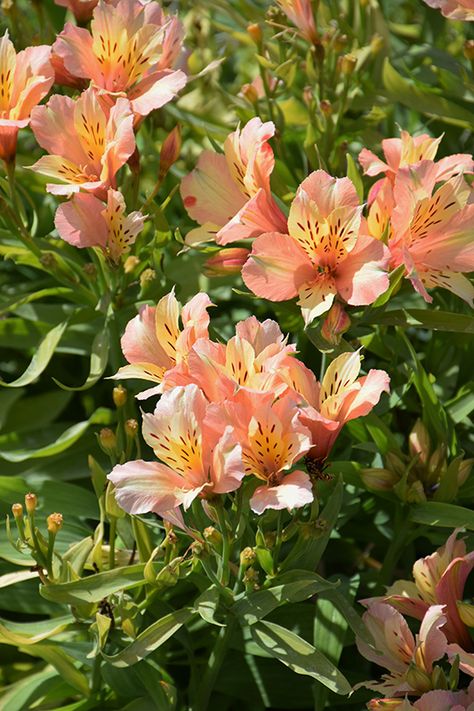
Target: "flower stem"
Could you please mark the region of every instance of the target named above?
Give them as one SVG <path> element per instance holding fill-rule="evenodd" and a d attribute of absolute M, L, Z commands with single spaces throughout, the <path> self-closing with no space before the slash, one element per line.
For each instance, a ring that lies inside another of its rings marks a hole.
<path fill-rule="evenodd" d="M 230 541 L 226 518 L 225 514 L 225 510 L 220 500 L 215 508 L 217 513 L 219 525 L 223 539 L 222 556 L 220 560 L 218 576 L 223 586 L 228 585 L 229 577 Z"/>
<path fill-rule="evenodd" d="M 191 706 L 191 711 L 208 711 L 210 698 L 227 650 L 232 634 L 235 623 L 235 618 L 229 617 L 227 625 L 220 630 L 215 644 L 209 658 L 208 664 L 197 693 L 196 701 Z"/>

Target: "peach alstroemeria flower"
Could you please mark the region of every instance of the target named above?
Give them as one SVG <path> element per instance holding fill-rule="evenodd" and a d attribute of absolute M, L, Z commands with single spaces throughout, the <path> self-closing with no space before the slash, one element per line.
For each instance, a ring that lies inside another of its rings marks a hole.
<path fill-rule="evenodd" d="M 278 4 L 283 11 L 294 25 L 299 29 L 302 36 L 310 42 L 315 43 L 318 41 L 318 33 L 316 27 L 312 4 L 311 0 L 277 0 Z"/>
<path fill-rule="evenodd" d="M 199 385 L 208 398 L 215 403 L 228 399 L 232 399 L 237 391 L 243 388 L 258 391 L 270 391 L 276 395 L 284 391 L 287 387 L 281 378 L 281 371 L 288 359 L 293 360 L 291 355 L 295 350 L 295 346 L 287 343 L 277 323 L 269 319 L 261 323 L 253 316 L 236 325 L 236 335 L 225 344 L 216 343 L 207 339 L 201 339 L 195 343 L 188 356 L 188 377 Z"/>
<path fill-rule="evenodd" d="M 424 694 L 418 699 L 412 703 L 406 699 L 394 698 L 374 699 L 367 704 L 368 711 L 474 711 L 474 682 L 470 686 L 467 690 L 454 691 L 440 690 L 433 690 Z"/>
<path fill-rule="evenodd" d="M 127 215 L 124 197 L 120 192 L 110 188 L 107 193 L 107 205 L 91 194 L 83 193 L 75 194 L 71 200 L 60 205 L 55 216 L 55 225 L 61 238 L 67 242 L 77 247 L 100 247 L 113 262 L 118 263 L 123 255 L 128 253 L 138 234 L 143 228 L 145 218 L 140 212 L 135 211 Z"/>
<path fill-rule="evenodd" d="M 193 245 L 212 240 L 222 245 L 244 239 L 251 238 L 268 231 L 286 229 L 286 219 L 271 196 L 270 175 L 274 166 L 273 152 L 268 142 L 275 132 L 275 125 L 271 122 L 264 123 L 256 116 L 244 126 L 229 135 L 224 144 L 224 155 L 208 150 L 201 153 L 197 167 L 181 181 L 181 195 L 188 214 L 201 225 L 186 235 L 186 244 Z"/>
<path fill-rule="evenodd" d="M 440 9 L 442 14 L 449 19 L 467 21 L 474 21 L 474 0 L 424 0 L 428 6 L 436 9 Z"/>
<path fill-rule="evenodd" d="M 242 447 L 242 457 L 245 474 L 255 476 L 265 484 L 256 488 L 250 500 L 250 508 L 259 515 L 267 509 L 288 509 L 299 508 L 313 501 L 311 480 L 306 472 L 299 470 L 287 473 L 311 447 L 310 431 L 299 421 L 296 401 L 293 396 L 287 394 L 275 400 L 273 393 L 269 392 L 265 393 L 240 390 L 233 399 L 220 404 L 213 404 L 209 409 L 209 422 L 217 432 L 221 431 L 224 422 L 233 423 L 236 436 Z"/>
<path fill-rule="evenodd" d="M 77 22 L 82 23 L 86 23 L 91 19 L 94 8 L 97 6 L 99 0 L 55 0 L 56 5 L 69 9 L 74 15 Z"/>
<path fill-rule="evenodd" d="M 90 80 L 105 102 L 113 103 L 119 96 L 129 98 L 134 115 L 141 118 L 172 100 L 188 81 L 183 71 L 171 69 L 181 52 L 183 33 L 182 26 L 178 19 L 165 17 L 158 2 L 143 3 L 138 0 L 119 0 L 109 5 L 100 0 L 93 14 L 91 32 L 68 23 L 53 45 L 54 52 L 63 60 L 66 70 L 74 76 Z"/>
<path fill-rule="evenodd" d="M 114 378 L 119 379 L 144 379 L 159 385 L 140 393 L 137 397 L 142 400 L 161 391 L 163 379 L 171 370 L 183 365 L 192 346 L 197 340 L 208 336 L 209 317 L 207 310 L 212 304 L 206 293 L 198 293 L 181 309 L 173 290 L 159 301 L 156 307 L 143 306 L 139 314 L 128 323 L 121 341 L 122 351 L 129 364 L 120 368 Z M 180 317 L 182 324 L 180 328 Z"/>
<path fill-rule="evenodd" d="M 36 107 L 32 112 L 31 125 L 37 141 L 50 155 L 41 157 L 32 167 L 34 171 L 60 180 L 63 184 L 47 184 L 47 190 L 53 194 L 67 195 L 83 189 L 105 199 L 107 187 L 115 187 L 115 175 L 132 154 L 135 149 L 135 140 L 133 128 L 133 117 L 128 100 L 120 98 L 107 115 L 101 106 L 93 89 L 89 88 L 75 101 L 66 96 L 54 95 L 45 106 Z"/>
<path fill-rule="evenodd" d="M 300 362 L 295 359 L 287 359 L 286 370 L 282 375 L 287 381 L 290 387 L 303 398 L 304 403 L 301 407 L 300 414 L 301 421 L 311 432 L 313 444 L 310 454 L 311 459 L 322 464 L 328 456 L 342 428 L 347 421 L 367 415 L 377 404 L 383 391 L 389 393 L 390 378 L 384 370 L 371 369 L 366 376 L 359 377 L 361 362 L 360 352 L 343 353 L 332 361 L 327 368 L 321 383 L 318 383 L 313 373 Z"/>
<path fill-rule="evenodd" d="M 29 125 L 31 110 L 46 96 L 54 81 L 54 71 L 50 61 L 51 55 L 51 49 L 47 46 L 29 47 L 17 54 L 6 30 L 0 41 L 0 157 L 8 163 L 15 160 L 18 130 Z"/>
<path fill-rule="evenodd" d="M 388 252 L 382 243 L 363 233 L 362 210 L 355 188 L 348 178 L 337 179 L 320 170 L 311 174 L 300 186 L 291 207 L 288 222 L 288 234 L 270 233 L 261 235 L 254 243 L 252 253 L 242 272 L 245 283 L 256 295 L 275 301 L 287 300 L 299 295 L 299 302 L 306 325 L 329 309 L 337 295 L 348 304 L 360 306 L 370 304 L 389 287 L 388 275 L 385 270 L 388 263 Z"/>
<path fill-rule="evenodd" d="M 383 693 L 402 695 L 406 693 L 422 693 L 431 690 L 431 675 L 434 663 L 445 655 L 447 647 L 446 637 L 441 629 L 445 623 L 442 605 L 431 606 L 423 618 L 418 635 L 414 637 L 402 615 L 389 604 L 378 602 L 371 602 L 362 618 L 375 643 L 375 650 L 357 636 L 356 641 L 359 652 L 365 658 L 386 669 L 391 673 L 383 675 L 382 681 L 363 682 L 361 686 Z"/>
<path fill-rule="evenodd" d="M 402 613 L 421 620 L 431 604 L 443 604 L 446 621 L 444 629 L 448 642 L 460 644 L 466 650 L 473 650 L 473 644 L 469 633 L 458 612 L 457 601 L 462 600 L 465 583 L 474 566 L 474 552 L 467 553 L 464 540 L 456 540 L 459 530 L 455 530 L 449 537 L 444 545 L 431 555 L 416 561 L 413 567 L 414 581 L 399 580 L 388 589 L 384 600 L 398 609 Z"/>
<path fill-rule="evenodd" d="M 415 167 L 402 169 L 398 172 L 394 188 L 395 207 L 391 218 L 392 232 L 388 245 L 391 253 L 392 266 L 405 265 L 406 275 L 416 290 L 428 302 L 433 301 L 427 290 L 439 286 L 459 296 L 472 306 L 474 305 L 474 287 L 462 273 L 474 271 L 474 244 L 472 237 L 474 226 L 474 193 L 462 175 L 456 175 L 439 186 L 437 165 L 429 161 L 423 161 Z"/>
<path fill-rule="evenodd" d="M 242 452 L 230 426 L 224 427 L 217 433 L 205 423 L 209 403 L 196 385 L 189 385 L 185 387 L 178 387 L 164 394 L 157 405 L 154 414 L 144 414 L 143 435 L 146 442 L 153 450 L 160 462 L 132 461 L 115 467 L 108 476 L 115 486 L 116 500 L 126 511 L 133 514 L 144 513 L 152 511 L 161 515 L 182 505 L 186 510 L 195 498 L 227 493 L 236 490 L 245 474 L 243 467 Z"/>

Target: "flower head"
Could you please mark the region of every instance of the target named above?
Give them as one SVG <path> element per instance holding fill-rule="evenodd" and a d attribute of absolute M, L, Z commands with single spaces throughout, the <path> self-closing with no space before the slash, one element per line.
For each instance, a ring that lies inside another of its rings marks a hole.
<path fill-rule="evenodd" d="M 0 157 L 9 163 L 15 159 L 18 130 L 29 125 L 32 109 L 46 96 L 54 81 L 54 72 L 51 62 L 51 49 L 47 46 L 29 47 L 17 54 L 13 45 L 6 32 L 0 40 Z"/>
<path fill-rule="evenodd" d="M 32 112 L 31 125 L 37 141 L 50 155 L 41 157 L 32 167 L 34 171 L 59 180 L 63 184 L 47 184 L 48 191 L 60 195 L 65 195 L 83 190 L 95 193 L 99 197 L 105 197 L 107 188 L 115 186 L 115 175 L 132 154 L 135 149 L 135 139 L 133 129 L 133 117 L 128 100 L 119 98 L 109 112 L 105 112 L 100 103 L 94 90 L 89 87 L 76 101 L 66 96 L 54 95 L 45 106 L 36 107 Z"/>
<path fill-rule="evenodd" d="M 264 123 L 256 116 L 244 126 L 229 135 L 224 143 L 224 156 L 208 150 L 201 154 L 196 168 L 181 181 L 181 193 L 184 205 L 191 218 L 196 220 L 202 226 L 191 231 L 186 238 L 186 244 L 192 245 L 211 240 L 223 245 L 239 240 L 250 238 L 271 230 L 282 230 L 286 228 L 286 220 L 272 197 L 270 187 L 270 175 L 274 166 L 274 156 L 268 141 L 274 134 L 275 128 L 272 122 Z"/>
<path fill-rule="evenodd" d="M 316 27 L 314 15 L 311 0 L 277 0 L 278 4 L 283 11 L 294 25 L 299 29 L 303 37 L 314 44 L 318 41 L 318 33 Z"/>
<path fill-rule="evenodd" d="M 57 210 L 55 218 L 55 225 L 62 239 L 78 247 L 100 247 L 113 262 L 118 263 L 123 255 L 128 253 L 138 234 L 142 230 L 145 217 L 140 212 L 136 211 L 126 215 L 126 208 L 123 195 L 110 187 L 107 193 L 107 205 L 90 193 L 76 193 L 71 200 L 62 204 Z"/>
<path fill-rule="evenodd" d="M 54 45 L 54 52 L 62 59 L 65 68 L 72 76 L 90 80 L 105 102 L 113 104 L 117 97 L 129 98 L 133 113 L 139 118 L 170 101 L 186 83 L 186 75 L 180 70 L 172 69 L 181 51 L 183 35 L 183 28 L 178 19 L 165 17 L 158 2 L 143 3 L 138 0 L 117 0 L 109 5 L 100 0 L 94 11 L 90 31 L 67 23 Z"/>
<path fill-rule="evenodd" d="M 77 22 L 84 23 L 90 20 L 94 9 L 100 0 L 55 0 L 55 3 L 60 6 L 65 7 L 73 13 Z"/>
<path fill-rule="evenodd" d="M 361 207 L 353 183 L 348 178 L 336 179 L 321 170 L 313 173 L 303 181 L 291 206 L 288 222 L 288 235 L 274 232 L 261 235 L 254 243 L 252 252 L 242 272 L 245 283 L 258 296 L 275 301 L 290 299 L 299 295 L 299 301 L 306 324 L 330 309 L 336 295 L 351 305 L 368 305 L 388 288 L 388 278 L 385 268 L 388 263 L 388 252 L 382 243 L 365 234 Z"/>
<path fill-rule="evenodd" d="M 474 21 L 474 0 L 424 0 L 428 6 L 436 9 L 440 9 L 442 14 L 449 19 L 467 21 Z"/>

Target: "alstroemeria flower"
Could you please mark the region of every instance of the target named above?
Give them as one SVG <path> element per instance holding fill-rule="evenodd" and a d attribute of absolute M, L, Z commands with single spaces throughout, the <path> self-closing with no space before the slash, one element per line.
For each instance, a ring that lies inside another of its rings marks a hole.
<path fill-rule="evenodd" d="M 209 316 L 207 310 L 212 304 L 206 293 L 198 293 L 181 309 L 173 290 L 159 301 L 156 307 L 143 306 L 139 314 L 128 323 L 121 341 L 122 351 L 129 364 L 120 368 L 114 377 L 117 379 L 138 378 L 161 384 L 138 394 L 138 399 L 144 399 L 161 391 L 163 378 L 170 371 L 183 365 L 193 344 L 198 340 L 208 336 Z"/>
<path fill-rule="evenodd" d="M 57 5 L 69 9 L 74 15 L 77 22 L 82 23 L 88 22 L 91 19 L 94 8 L 98 5 L 99 0 L 54 0 Z"/>
<path fill-rule="evenodd" d="M 107 205 L 93 195 L 86 193 L 78 193 L 70 200 L 59 206 L 55 216 L 55 225 L 61 238 L 73 245 L 80 248 L 91 247 L 100 247 L 113 262 L 118 263 L 122 255 L 127 254 L 139 233 L 143 228 L 145 218 L 140 212 L 135 211 L 127 215 L 124 197 L 120 192 L 110 188 L 107 193 Z"/>
<path fill-rule="evenodd" d="M 244 126 L 229 135 L 224 144 L 224 155 L 208 150 L 202 152 L 196 168 L 181 181 L 181 195 L 188 214 L 201 225 L 186 235 L 186 244 L 193 245 L 212 240 L 222 245 L 244 239 L 251 238 L 268 231 L 286 229 L 286 219 L 271 196 L 270 175 L 274 166 L 273 152 L 268 142 L 275 132 L 275 125 L 271 122 L 264 123 L 256 116 Z"/>
<path fill-rule="evenodd" d="M 221 428 L 218 434 L 205 423 L 209 403 L 196 385 L 190 385 L 182 388 L 178 387 L 164 394 L 157 405 L 154 414 L 143 414 L 143 437 L 153 450 L 160 462 L 138 460 L 115 466 L 108 476 L 115 486 L 115 497 L 120 506 L 131 514 L 154 512 L 161 515 L 182 505 L 186 510 L 197 496 L 205 497 L 231 492 L 238 488 L 244 475 L 241 446 L 237 443 L 231 426 Z"/>
<path fill-rule="evenodd" d="M 423 618 L 418 635 L 414 637 L 402 615 L 390 605 L 385 603 L 368 601 L 368 608 L 362 618 L 364 623 L 374 640 L 375 650 L 357 636 L 356 641 L 358 649 L 363 657 L 388 670 L 389 674 L 384 674 L 381 681 L 362 682 L 361 686 L 383 693 L 402 695 L 406 693 L 422 693 L 431 689 L 431 676 L 434 662 L 442 658 L 446 653 L 447 645 L 445 634 L 441 629 L 446 621 L 442 605 L 431 606 Z"/>
<path fill-rule="evenodd" d="M 474 681 L 466 691 L 462 690 L 458 691 L 436 690 L 429 691 L 411 704 L 407 699 L 394 698 L 374 699 L 367 704 L 368 711 L 474 711 Z"/>
<path fill-rule="evenodd" d="M 448 642 L 460 644 L 465 650 L 473 650 L 473 643 L 465 624 L 461 621 L 456 602 L 463 599 L 464 587 L 467 579 L 474 566 L 474 552 L 466 553 L 466 547 L 463 540 L 457 540 L 458 529 L 450 535 L 445 544 L 432 554 L 415 562 L 413 569 L 414 582 L 410 581 L 400 580 L 388 588 L 385 600 L 403 613 L 421 620 L 431 604 L 443 604 L 446 621 L 444 629 Z"/>
<path fill-rule="evenodd" d="M 426 289 L 438 287 L 447 289 L 474 306 L 474 287 L 462 273 L 474 271 L 474 243 L 472 237 L 474 226 L 474 193 L 462 175 L 454 176 L 439 186 L 437 165 L 425 160 L 415 167 L 402 169 L 398 172 L 394 188 L 395 207 L 391 217 L 392 233 L 388 243 L 393 268 L 404 264 L 407 276 L 415 289 L 428 303 L 433 300 Z"/>
<path fill-rule="evenodd" d="M 181 52 L 183 35 L 182 25 L 176 17 L 166 18 L 158 2 L 143 3 L 138 0 L 120 0 L 109 5 L 101 0 L 94 11 L 91 26 L 91 32 L 68 23 L 53 45 L 54 52 L 63 60 L 66 70 L 76 77 L 90 80 L 103 99 L 111 104 L 119 97 L 125 97 L 129 99 L 133 113 L 138 117 L 143 117 L 172 100 L 188 81 L 183 71 L 171 69 Z"/>
<path fill-rule="evenodd" d="M 474 21 L 474 0 L 424 0 L 425 3 L 431 7 L 436 9 L 440 9 L 442 14 L 449 19 L 467 21 Z"/>
<path fill-rule="evenodd" d="M 359 377 L 361 365 L 360 353 L 357 351 L 352 353 L 343 353 L 332 361 L 326 370 L 321 384 L 317 381 L 312 371 L 295 359 L 288 359 L 285 370 L 282 375 L 290 387 L 303 398 L 304 403 L 301 407 L 300 420 L 311 432 L 313 444 L 310 454 L 311 459 L 321 464 L 327 458 L 342 428 L 347 421 L 367 415 L 377 404 L 383 391 L 389 393 L 390 378 L 384 370 L 371 369 L 366 376 Z"/>
<path fill-rule="evenodd" d="M 246 475 L 254 475 L 265 484 L 256 488 L 250 500 L 250 508 L 259 515 L 267 509 L 289 509 L 298 508 L 312 502 L 313 498 L 311 481 L 307 473 L 300 470 L 287 473 L 311 447 L 310 431 L 299 421 L 296 401 L 292 395 L 285 395 L 275 400 L 273 393 L 265 393 L 240 390 L 234 398 L 223 403 L 211 405 L 209 409 L 209 423 L 217 432 L 222 431 L 223 423 L 232 423 L 236 437 L 242 447 L 242 460 Z"/>
<path fill-rule="evenodd" d="M 299 295 L 299 303 L 306 325 L 329 309 L 337 295 L 348 304 L 359 306 L 370 304 L 389 287 L 388 276 L 385 270 L 388 263 L 388 251 L 382 243 L 363 232 L 362 211 L 355 188 L 348 178 L 337 179 L 320 170 L 311 174 L 300 186 L 291 207 L 288 222 L 288 234 L 273 232 L 261 235 L 254 243 L 252 253 L 242 271 L 244 282 L 256 295 L 274 301 L 287 300 Z"/>
<path fill-rule="evenodd" d="M 209 399 L 214 402 L 219 402 L 234 396 L 237 391 L 243 388 L 259 391 L 270 391 L 275 395 L 284 391 L 287 387 L 281 378 L 281 371 L 288 359 L 293 360 L 290 354 L 295 353 L 295 345 L 288 345 L 277 323 L 269 319 L 261 323 L 253 316 L 236 325 L 236 334 L 225 345 L 205 339 L 197 341 L 188 355 L 188 376 L 191 381 L 197 383 Z"/>
<path fill-rule="evenodd" d="M 107 187 L 115 187 L 115 175 L 135 150 L 135 138 L 133 128 L 133 117 L 128 100 L 119 98 L 107 115 L 99 103 L 96 92 L 90 87 L 75 101 L 67 96 L 53 95 L 46 105 L 37 107 L 33 110 L 31 118 L 31 127 L 38 142 L 50 155 L 41 157 L 31 168 L 36 172 L 59 180 L 63 184 L 47 184 L 47 190 L 53 194 L 66 195 L 85 190 L 105 199 Z"/>
<path fill-rule="evenodd" d="M 283 11 L 294 25 L 299 29 L 303 37 L 310 42 L 316 43 L 318 40 L 318 33 L 316 27 L 312 4 L 311 0 L 277 0 L 278 4 Z"/>
<path fill-rule="evenodd" d="M 30 122 L 30 116 L 33 108 L 46 96 L 54 81 L 54 71 L 50 61 L 51 55 L 51 48 L 47 46 L 41 46 L 29 47 L 17 54 L 13 44 L 10 40 L 7 31 L 0 40 L 0 157 L 7 162 L 13 161 L 16 155 L 17 137 L 19 129 L 27 126 Z"/>

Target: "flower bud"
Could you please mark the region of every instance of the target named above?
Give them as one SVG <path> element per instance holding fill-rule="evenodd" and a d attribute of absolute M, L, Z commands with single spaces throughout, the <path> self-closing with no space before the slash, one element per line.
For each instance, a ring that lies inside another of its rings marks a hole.
<path fill-rule="evenodd" d="M 396 474 L 400 478 L 404 476 L 406 469 L 406 464 L 396 453 L 392 452 L 388 452 L 385 456 L 385 463 L 387 468 Z"/>
<path fill-rule="evenodd" d="M 321 330 L 321 336 L 329 343 L 333 345 L 338 345 L 340 342 L 343 334 L 350 328 L 351 322 L 349 317 L 346 313 L 343 306 L 339 302 L 335 302 L 331 307 L 323 323 Z"/>
<path fill-rule="evenodd" d="M 465 602 L 457 601 L 457 607 L 459 615 L 462 621 L 467 627 L 474 628 L 474 605 Z"/>
<path fill-rule="evenodd" d="M 421 481 L 417 480 L 408 488 L 406 495 L 405 500 L 410 503 L 423 503 L 427 500 L 423 485 Z"/>
<path fill-rule="evenodd" d="M 448 681 L 445 674 L 443 670 L 439 665 L 435 665 L 431 674 L 432 686 L 435 689 L 448 690 Z"/>
<path fill-rule="evenodd" d="M 133 418 L 129 418 L 125 423 L 125 427 L 124 425 L 126 436 L 132 439 L 136 437 L 138 430 L 139 426 L 137 420 Z"/>
<path fill-rule="evenodd" d="M 342 52 L 346 47 L 348 43 L 348 36 L 345 34 L 341 34 L 343 35 L 338 35 L 334 40 L 334 48 L 337 53 Z"/>
<path fill-rule="evenodd" d="M 25 496 L 25 505 L 27 513 L 30 514 L 34 513 L 37 507 L 37 496 L 33 493 L 27 493 Z"/>
<path fill-rule="evenodd" d="M 15 519 L 22 519 L 23 517 L 23 507 L 21 503 L 14 503 L 12 506 L 12 513 Z"/>
<path fill-rule="evenodd" d="M 243 577 L 243 581 L 246 587 L 251 588 L 255 590 L 259 587 L 259 575 L 258 571 L 251 567 L 249 567 L 246 571 Z"/>
<path fill-rule="evenodd" d="M 320 102 L 319 106 L 321 111 L 326 118 L 330 117 L 332 114 L 332 107 L 331 102 L 325 99 L 324 99 Z"/>
<path fill-rule="evenodd" d="M 205 552 L 205 548 L 203 544 L 201 542 L 197 541 L 193 541 L 191 545 L 191 549 L 193 556 L 200 558 Z"/>
<path fill-rule="evenodd" d="M 406 674 L 406 680 L 413 690 L 422 693 L 429 691 L 432 687 L 431 680 L 427 673 L 414 664 L 412 662 Z"/>
<path fill-rule="evenodd" d="M 121 384 L 113 388 L 113 400 L 116 407 L 120 408 L 124 406 L 127 400 L 127 391 Z"/>
<path fill-rule="evenodd" d="M 471 40 L 466 40 L 464 44 L 464 55 L 467 59 L 472 60 L 474 60 L 474 39 L 469 39 Z"/>
<path fill-rule="evenodd" d="M 372 38 L 370 45 L 371 50 L 372 54 L 377 55 L 383 49 L 385 42 L 382 36 L 377 34 L 375 34 Z"/>
<path fill-rule="evenodd" d="M 99 442 L 102 448 L 107 454 L 111 454 L 115 453 L 116 448 L 117 444 L 117 439 L 115 433 L 109 428 L 102 428 L 99 434 Z"/>
<path fill-rule="evenodd" d="M 259 97 L 258 92 L 255 86 L 251 83 L 247 83 L 241 86 L 240 94 L 245 98 L 252 104 L 254 104 L 258 101 Z"/>
<path fill-rule="evenodd" d="M 240 565 L 245 569 L 252 565 L 256 562 L 257 558 L 255 551 L 250 547 L 245 547 L 240 554 Z"/>
<path fill-rule="evenodd" d="M 352 75 L 356 67 L 357 61 L 356 57 L 352 54 L 346 54 L 341 57 L 340 66 L 340 71 L 344 76 L 348 76 Z"/>
<path fill-rule="evenodd" d="M 262 39 L 262 31 L 260 26 L 256 23 L 252 23 L 247 26 L 247 31 L 252 40 L 258 45 L 259 45 Z"/>
<path fill-rule="evenodd" d="M 52 534 L 56 535 L 63 525 L 63 517 L 61 513 L 51 513 L 47 518 L 47 526 L 48 532 L 52 533 Z"/>
<path fill-rule="evenodd" d="M 215 547 L 219 547 L 222 543 L 222 534 L 213 526 L 209 526 L 204 529 L 203 534 L 206 541 L 207 541 Z"/>
<path fill-rule="evenodd" d="M 125 517 L 125 511 L 121 508 L 117 502 L 115 494 L 115 488 L 112 482 L 109 481 L 107 485 L 105 496 L 105 510 L 108 517 L 117 518 L 121 518 Z"/>
<path fill-rule="evenodd" d="M 458 486 L 461 486 L 465 483 L 469 476 L 474 462 L 474 458 L 469 458 L 471 459 L 462 460 L 459 465 L 458 472 Z"/>
<path fill-rule="evenodd" d="M 140 264 L 140 261 L 138 257 L 134 255 L 130 255 L 132 256 L 127 257 L 124 263 L 123 267 L 125 274 L 128 274 L 132 273 L 135 268 Z"/>
<path fill-rule="evenodd" d="M 173 128 L 164 141 L 160 153 L 160 162 L 159 175 L 161 179 L 166 175 L 171 167 L 178 159 L 180 155 L 182 142 L 181 139 L 181 131 L 178 125 Z"/>
<path fill-rule="evenodd" d="M 94 280 L 97 275 L 97 269 L 95 265 L 91 262 L 87 262 L 89 263 L 84 264 L 83 269 L 84 273 L 89 277 Z"/>
<path fill-rule="evenodd" d="M 417 420 L 409 436 L 408 446 L 411 457 L 417 456 L 419 461 L 424 464 L 426 463 L 430 454 L 431 444 L 429 434 L 424 424 L 421 420 Z"/>
<path fill-rule="evenodd" d="M 404 711 L 404 706 L 407 710 L 413 708 L 410 704 L 402 699 L 390 698 L 379 698 L 371 700 L 367 704 L 367 708 L 371 711 Z"/>
<path fill-rule="evenodd" d="M 367 468 L 360 471 L 360 476 L 366 488 L 371 491 L 391 491 L 394 485 L 399 481 L 399 477 L 394 472 L 387 469 L 379 468 Z"/>
<path fill-rule="evenodd" d="M 140 278 L 140 288 L 144 289 L 152 282 L 156 279 L 156 271 L 150 268 L 147 268 L 141 273 Z"/>
<path fill-rule="evenodd" d="M 243 248 L 227 248 L 219 251 L 205 262 L 204 267 L 204 274 L 208 277 L 220 277 L 239 273 L 247 260 L 251 250 Z"/>

